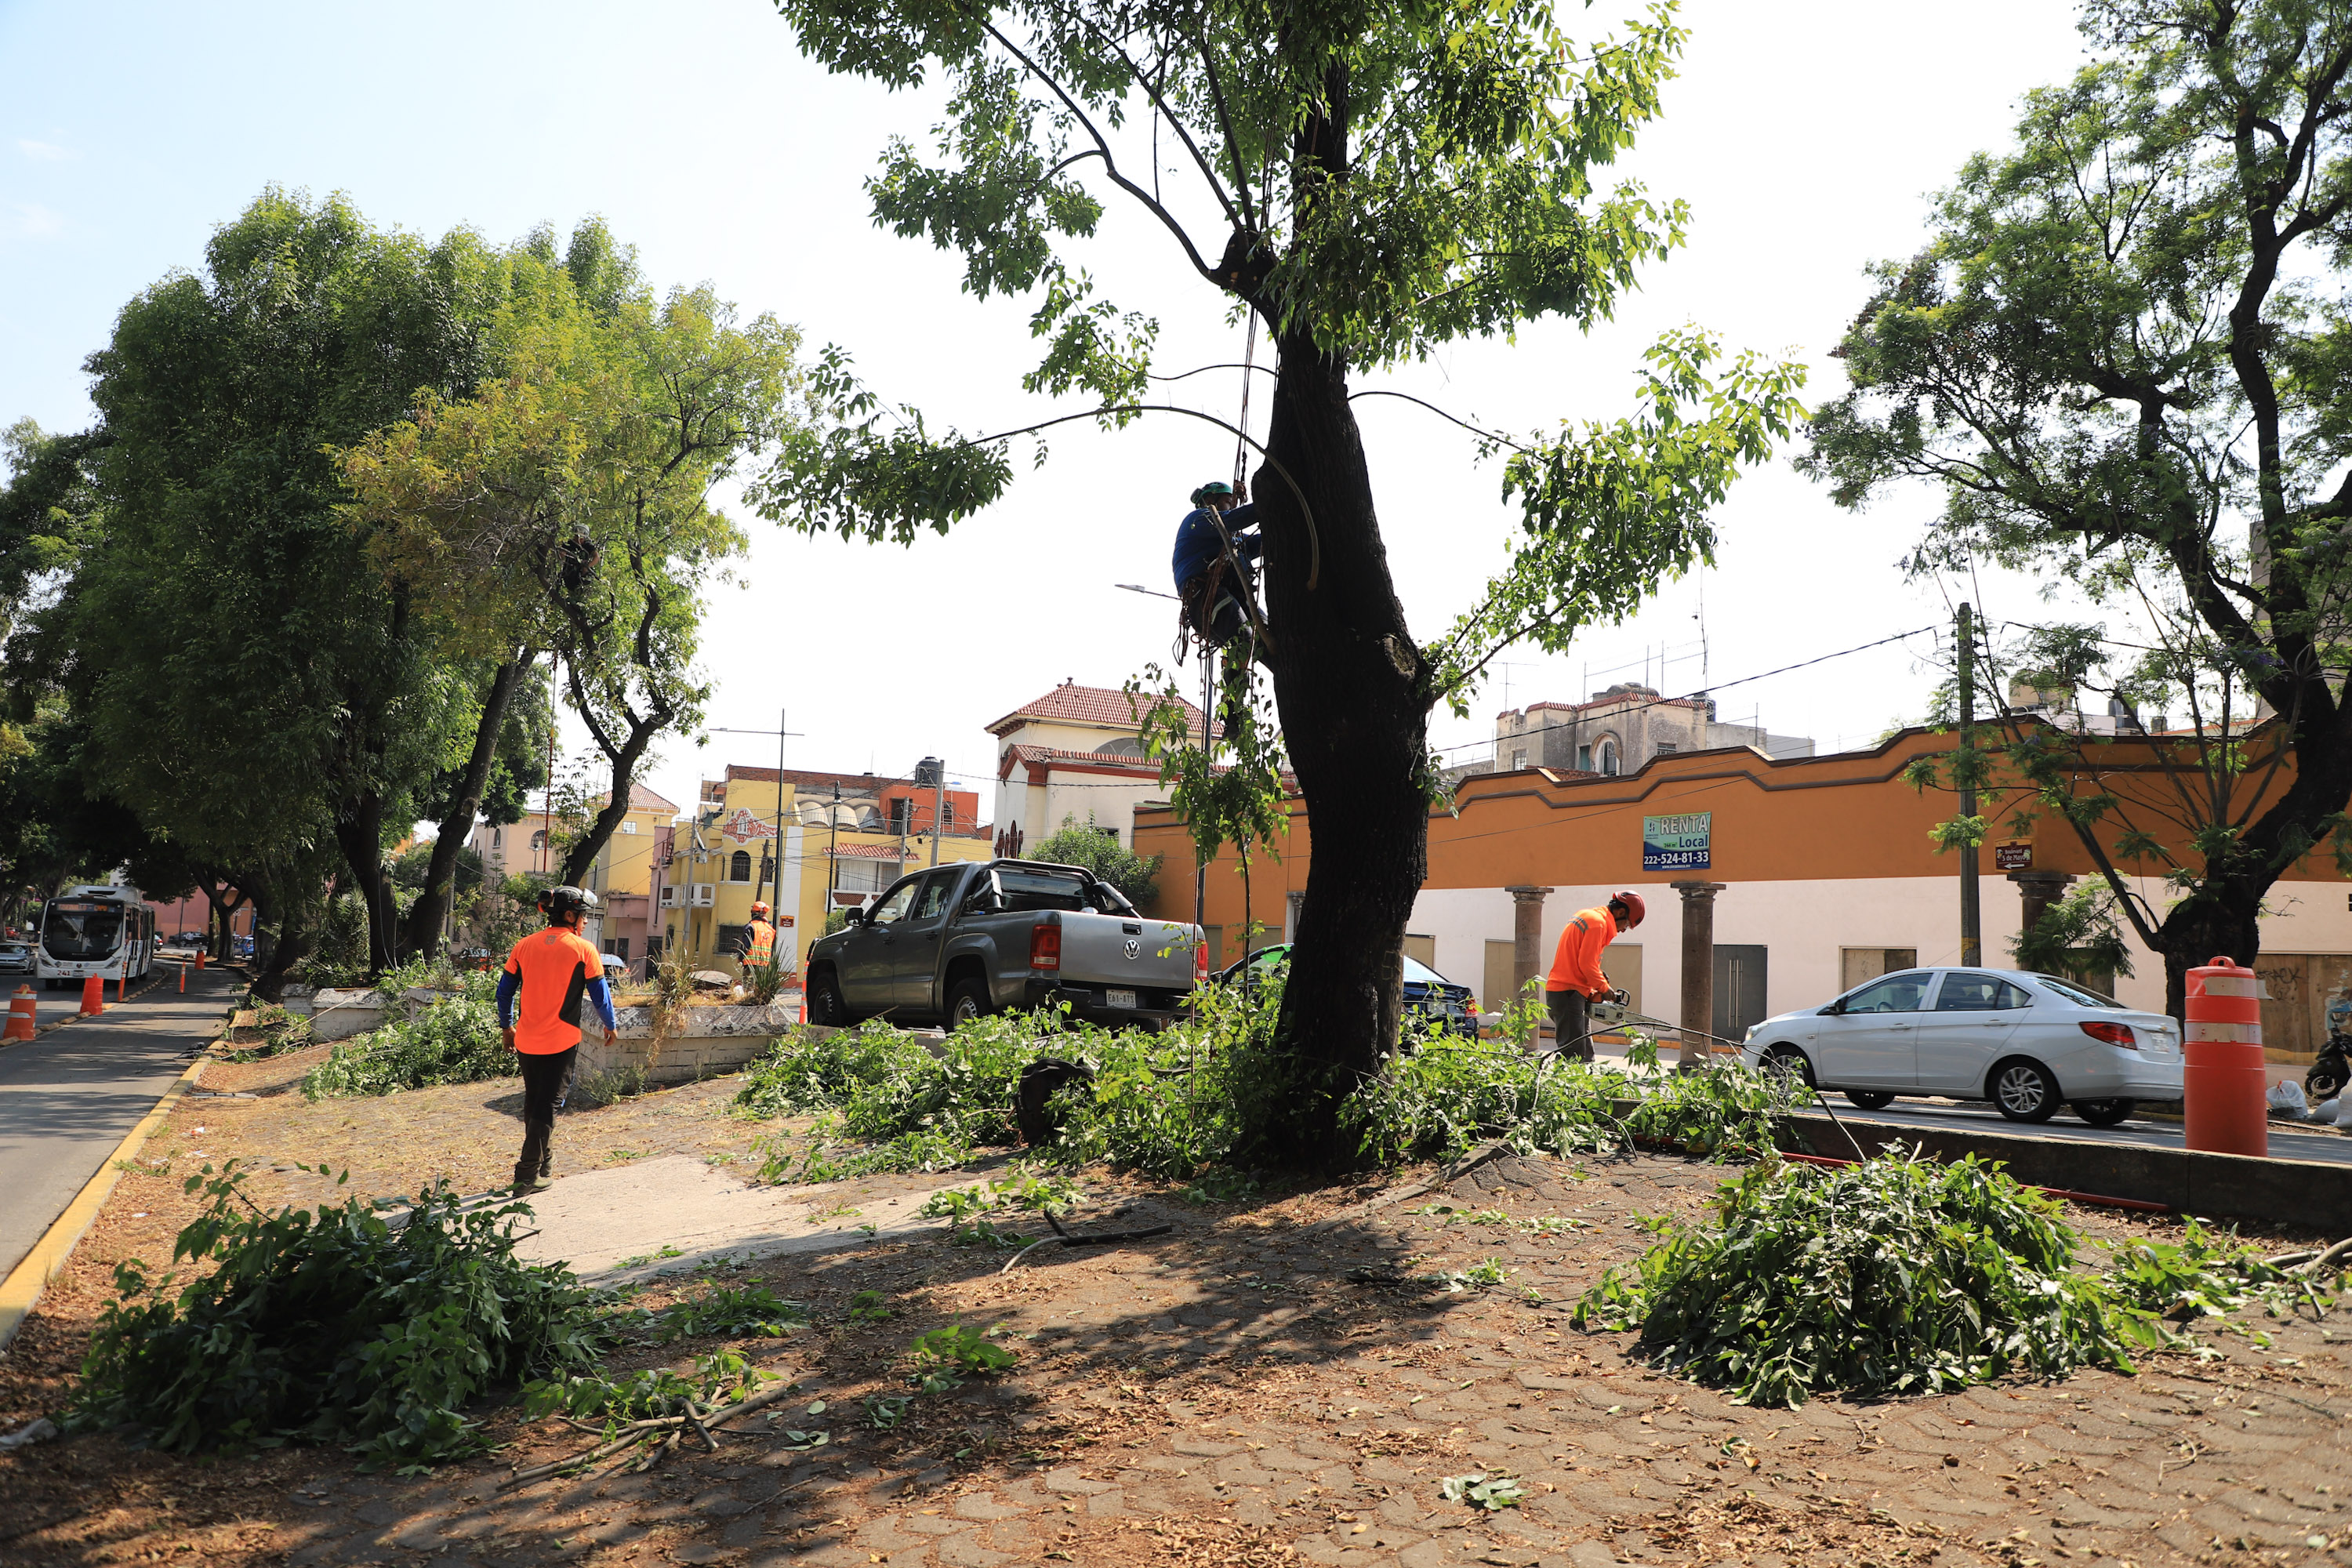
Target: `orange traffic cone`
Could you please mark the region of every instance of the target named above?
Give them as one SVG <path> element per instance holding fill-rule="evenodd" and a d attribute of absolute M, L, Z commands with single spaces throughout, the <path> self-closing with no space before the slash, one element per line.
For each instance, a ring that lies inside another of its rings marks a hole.
<path fill-rule="evenodd" d="M 80 1016 L 87 1017 L 101 1015 L 105 1010 L 102 978 L 93 974 L 85 979 L 81 998 Z"/>
<path fill-rule="evenodd" d="M 195 961 L 195 967 L 200 971 L 205 967 L 206 956 L 205 951 L 199 950 Z"/>
<path fill-rule="evenodd" d="M 36 1037 L 36 995 L 28 984 L 18 987 L 11 1002 L 5 1032 L 0 1037 L 14 1040 L 30 1040 Z"/>

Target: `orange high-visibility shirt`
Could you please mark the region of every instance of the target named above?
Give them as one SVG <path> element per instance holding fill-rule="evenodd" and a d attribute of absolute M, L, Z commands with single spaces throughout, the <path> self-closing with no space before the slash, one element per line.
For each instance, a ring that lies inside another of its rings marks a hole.
<path fill-rule="evenodd" d="M 744 961 L 747 966 L 757 967 L 768 964 L 772 955 L 776 929 L 768 920 L 754 918 L 748 926 L 749 941 Z"/>
<path fill-rule="evenodd" d="M 1546 984 L 1548 991 L 1577 991 L 1589 997 L 1597 997 L 1614 988 L 1600 966 L 1600 955 L 1618 933 L 1614 918 L 1605 906 L 1584 910 L 1576 914 L 1562 931 Z"/>
<path fill-rule="evenodd" d="M 521 938 L 510 951 L 504 972 L 520 981 L 515 1017 L 516 1050 L 530 1054 L 557 1053 L 579 1045 L 582 1036 L 580 1022 L 582 1003 L 593 982 L 602 990 L 602 954 L 577 932 L 562 927 L 550 927 Z"/>

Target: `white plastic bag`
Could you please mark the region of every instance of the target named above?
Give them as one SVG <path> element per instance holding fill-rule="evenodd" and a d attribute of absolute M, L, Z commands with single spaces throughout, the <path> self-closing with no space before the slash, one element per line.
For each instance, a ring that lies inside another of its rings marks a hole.
<path fill-rule="evenodd" d="M 2352 1095 L 2340 1094 L 2316 1108 L 2313 1114 L 2315 1120 L 2340 1127 L 2352 1127 Z"/>
<path fill-rule="evenodd" d="M 2294 1079 L 2284 1079 L 2273 1085 L 2268 1092 L 2268 1104 L 2271 1115 L 2285 1120 L 2302 1121 L 2310 1119 L 2310 1110 L 2303 1086 Z"/>

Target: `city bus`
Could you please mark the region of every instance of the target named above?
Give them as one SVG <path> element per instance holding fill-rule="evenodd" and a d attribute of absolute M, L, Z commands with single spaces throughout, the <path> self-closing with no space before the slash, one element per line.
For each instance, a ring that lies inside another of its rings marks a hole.
<path fill-rule="evenodd" d="M 111 885 L 83 885 L 66 889 L 42 905 L 35 951 L 36 973 L 53 990 L 94 975 L 109 979 L 141 979 L 152 969 L 155 949 L 153 913 L 136 889 Z"/>

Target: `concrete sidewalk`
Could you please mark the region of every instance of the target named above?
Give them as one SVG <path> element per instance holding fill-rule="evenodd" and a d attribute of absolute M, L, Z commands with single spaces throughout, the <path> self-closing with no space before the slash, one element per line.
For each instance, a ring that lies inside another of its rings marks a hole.
<path fill-rule="evenodd" d="M 243 983 L 237 975 L 219 970 L 192 973 L 184 996 L 173 968 L 159 968 L 154 987 L 93 1020 L 76 1022 L 0 1049 L 0 1279 L 11 1272 L 212 1037 L 216 1024 Z M 38 992 L 44 1016 L 66 1013 L 78 1005 L 78 994 Z"/>

